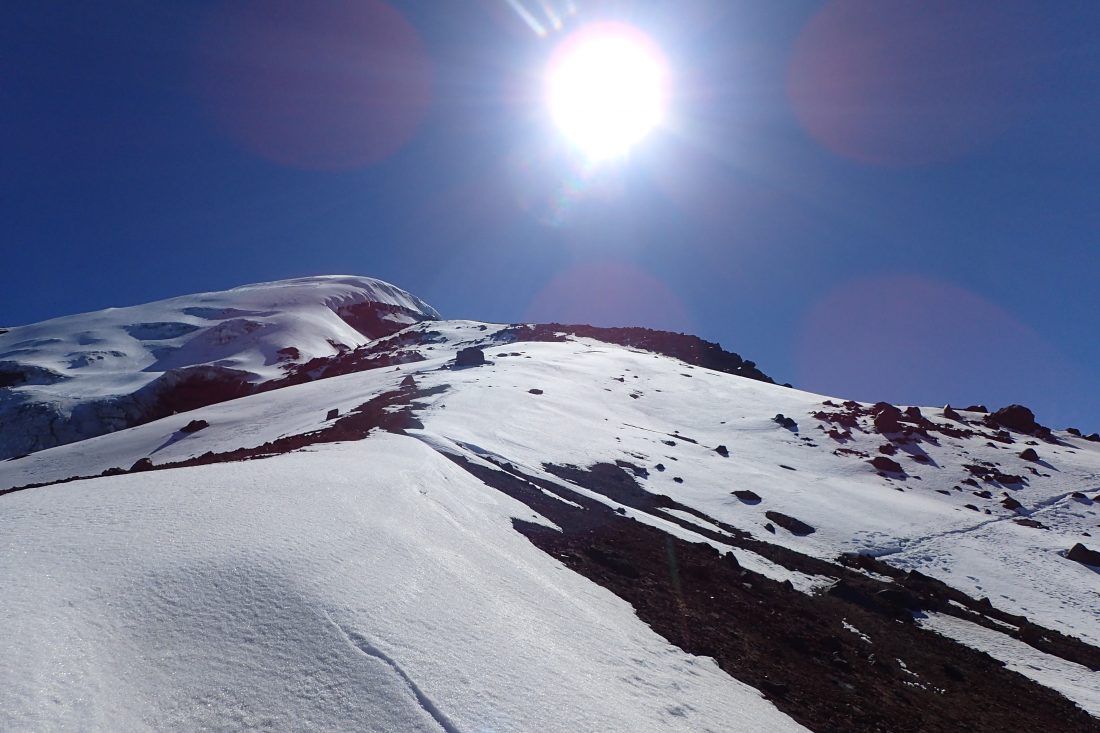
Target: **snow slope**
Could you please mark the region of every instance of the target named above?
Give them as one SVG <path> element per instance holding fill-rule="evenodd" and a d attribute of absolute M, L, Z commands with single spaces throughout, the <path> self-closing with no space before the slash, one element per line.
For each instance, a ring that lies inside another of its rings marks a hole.
<path fill-rule="evenodd" d="M 257 384 L 284 376 L 291 366 L 356 347 L 418 321 L 439 318 L 435 310 L 407 292 L 379 280 L 352 276 L 319 276 L 251 285 L 224 291 L 179 297 L 147 304 L 59 318 L 0 332 L 0 388 L 0 421 L 0 425 L 20 426 L 0 432 L 0 459 L 116 430 L 143 421 L 166 391 L 189 379 Z M 364 318 L 373 307 L 375 318 Z"/>
<path fill-rule="evenodd" d="M 802 730 L 752 690 L 726 676 L 710 660 L 691 657 L 653 634 L 620 599 L 567 571 L 512 530 L 508 517 L 531 512 L 479 483 L 416 439 L 383 436 L 260 461 L 80 481 L 5 497 L 0 523 L 5 540 L 0 566 L 6 584 L 0 614 L 6 632 L 0 639 L 0 727 L 7 731 L 236 729 L 418 731 L 653 731 Z"/>
<path fill-rule="evenodd" d="M 1100 445 L 1057 430 L 1048 441 L 1020 433 L 997 437 L 975 412 L 951 421 L 937 408 L 921 408 L 921 415 L 962 432 L 919 439 L 876 432 L 869 417 L 859 417 L 845 439 L 829 437 L 837 400 L 685 364 L 660 354 L 585 338 L 530 343 L 503 326 L 461 320 L 413 324 L 389 340 L 420 348 L 421 361 L 337 376 L 251 395 L 0 463 L 0 488 L 53 484 L 0 496 L 0 622 L 11 632 L 1 639 L 0 730 L 227 728 L 413 730 L 792 730 L 800 727 L 752 688 L 728 676 L 712 660 L 683 652 L 641 621 L 631 605 L 541 550 L 513 528 L 513 518 L 552 527 L 553 520 L 480 480 L 465 465 L 519 477 L 562 508 L 594 503 L 679 539 L 731 553 L 742 568 L 791 585 L 796 596 L 828 594 L 844 569 L 797 570 L 768 547 L 829 561 L 851 551 L 874 555 L 903 570 L 917 570 L 1004 611 L 1091 645 L 1100 644 L 1100 572 L 1063 556 L 1077 542 L 1093 546 L 1100 519 Z M 1096 671 L 1008 636 L 1022 628 L 991 612 L 960 617 L 929 612 L 920 624 L 990 655 L 1097 716 Z M 401 391 L 380 410 L 385 415 L 406 406 L 416 418 L 398 435 L 376 428 L 359 441 L 309 442 L 357 410 Z M 629 468 L 643 492 L 672 502 L 649 512 L 630 500 L 565 478 L 564 468 L 618 463 Z M 274 446 L 298 436 L 298 450 L 268 458 L 104 476 L 148 459 L 154 468 L 244 449 Z M 861 620 L 834 632 L 872 650 L 890 641 Z M 470 345 L 484 348 L 485 366 L 455 369 L 454 354 Z M 904 473 L 879 472 L 869 462 L 889 442 Z M 799 535 L 775 524 L 775 512 L 804 521 L 813 531 Z M 192 419 L 209 424 L 193 434 L 180 431 Z M 975 481 L 975 465 L 1002 472 Z M 1018 456 L 1032 442 L 1040 461 Z"/>

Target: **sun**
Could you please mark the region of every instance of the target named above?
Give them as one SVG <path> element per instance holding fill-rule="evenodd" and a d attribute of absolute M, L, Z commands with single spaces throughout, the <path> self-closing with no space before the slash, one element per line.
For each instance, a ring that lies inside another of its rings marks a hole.
<path fill-rule="evenodd" d="M 601 162 L 623 156 L 664 119 L 668 80 L 667 66 L 659 48 L 645 35 L 633 27 L 618 23 L 602 23 L 584 27 L 564 39 L 551 56 L 546 75 L 547 98 L 552 118 L 568 140 L 592 162 Z"/>

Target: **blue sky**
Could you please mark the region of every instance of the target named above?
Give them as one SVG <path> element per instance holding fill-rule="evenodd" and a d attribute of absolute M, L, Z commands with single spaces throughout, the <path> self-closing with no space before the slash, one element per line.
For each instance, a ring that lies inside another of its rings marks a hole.
<path fill-rule="evenodd" d="M 322 273 L 371 274 L 411 290 L 448 316 L 497 321 L 554 320 L 647 325 L 696 333 L 754 360 L 780 381 L 838 396 L 910 404 L 1027 403 L 1045 423 L 1100 431 L 1100 4 L 1092 2 L 837 0 L 768 3 L 694 0 L 673 3 L 494 0 L 300 3 L 118 1 L 107 3 L 9 3 L 0 12 L 0 218 L 3 247 L 0 325 L 16 325 L 77 312 L 266 280 Z M 666 55 L 673 79 L 667 121 L 623 159 L 586 177 L 548 117 L 541 89 L 545 62 L 558 42 L 585 23 L 608 19 L 629 22 L 649 34 Z M 563 29 L 538 35 L 515 7 L 549 30 L 548 6 L 564 18 Z"/>

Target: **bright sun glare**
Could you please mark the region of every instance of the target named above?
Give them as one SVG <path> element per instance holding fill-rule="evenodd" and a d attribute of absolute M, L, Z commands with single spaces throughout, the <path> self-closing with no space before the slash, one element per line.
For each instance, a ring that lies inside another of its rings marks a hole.
<path fill-rule="evenodd" d="M 567 138 L 593 162 L 601 162 L 623 155 L 663 119 L 666 95 L 667 71 L 660 50 L 642 33 L 626 25 L 609 23 L 584 27 L 565 39 L 554 52 L 547 71 L 547 90 L 552 117 Z"/>

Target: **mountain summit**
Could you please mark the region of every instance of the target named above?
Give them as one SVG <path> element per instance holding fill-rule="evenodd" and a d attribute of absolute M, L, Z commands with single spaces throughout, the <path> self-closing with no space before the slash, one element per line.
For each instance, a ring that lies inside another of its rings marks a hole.
<path fill-rule="evenodd" d="M 227 729 L 425 731 L 1100 731 L 1100 566 L 1100 441 L 1040 425 L 1022 405 L 995 410 L 860 403 L 779 386 L 754 363 L 697 337 L 642 329 L 446 320 L 415 296 L 369 277 L 322 277 L 276 282 L 57 319 L 0 333 L 0 601 L 0 730 L 166 730 Z"/>

